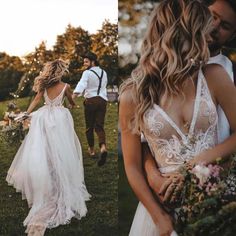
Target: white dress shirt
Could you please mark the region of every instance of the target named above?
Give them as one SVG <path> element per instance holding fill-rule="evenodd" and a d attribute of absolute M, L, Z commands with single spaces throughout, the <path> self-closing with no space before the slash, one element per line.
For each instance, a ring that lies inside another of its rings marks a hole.
<path fill-rule="evenodd" d="M 99 79 L 95 74 L 95 73 L 89 70 L 85 70 L 82 75 L 82 76 L 75 89 L 73 93 L 77 93 L 82 94 L 84 91 L 84 96 L 85 98 L 89 98 L 97 96 L 103 97 L 102 98 L 107 101 L 108 100 L 107 95 L 107 88 L 106 90 L 107 82 L 107 75 L 105 71 L 103 69 L 103 75 L 102 79 L 100 92 L 98 96 L 97 93 L 99 85 Z M 100 67 L 97 66 L 89 68 L 94 71 L 95 71 L 100 77 L 102 73 L 102 69 Z"/>
<path fill-rule="evenodd" d="M 230 136 L 230 126 L 227 118 L 223 110 L 220 106 L 217 107 L 218 119 L 219 117 L 218 124 L 218 143 L 221 143 Z M 226 70 L 230 77 L 233 83 L 234 79 L 232 62 L 225 56 L 221 54 L 217 54 L 219 55 L 210 58 L 208 62 L 208 64 L 218 64 L 222 66 Z"/>

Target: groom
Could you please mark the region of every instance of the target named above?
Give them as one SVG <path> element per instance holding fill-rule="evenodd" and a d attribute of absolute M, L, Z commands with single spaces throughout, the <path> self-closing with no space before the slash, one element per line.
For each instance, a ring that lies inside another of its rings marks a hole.
<path fill-rule="evenodd" d="M 101 166 L 105 164 L 107 155 L 106 142 L 106 137 L 104 127 L 104 123 L 106 111 L 107 101 L 107 92 L 106 88 L 107 84 L 107 75 L 105 71 L 99 67 L 96 54 L 92 52 L 88 52 L 84 57 L 84 65 L 86 69 L 83 73 L 81 78 L 76 87 L 73 93 L 73 98 L 81 95 L 84 93 L 85 100 L 84 101 L 84 111 L 86 126 L 86 134 L 87 140 L 89 147 L 89 152 L 90 156 L 95 157 L 94 140 L 94 130 L 98 137 L 99 144 L 100 148 L 100 158 L 98 161 L 98 166 Z"/>
<path fill-rule="evenodd" d="M 211 57 L 208 63 L 212 63 L 219 64 L 224 67 L 229 74 L 232 80 L 236 83 L 236 70 L 234 73 L 232 62 L 225 56 L 221 54 L 221 51 L 224 46 L 228 46 L 236 48 L 236 0 L 215 0 L 209 7 L 214 19 L 214 29 L 212 33 L 213 41 L 209 47 L 211 53 Z M 181 178 L 179 181 L 180 185 L 175 186 L 177 185 L 173 182 L 177 181 L 170 178 L 163 177 L 157 168 L 156 163 L 146 143 L 142 143 L 143 155 L 143 163 L 144 169 L 146 173 L 147 180 L 151 188 L 160 201 L 168 201 L 170 198 L 176 187 L 179 188 L 181 184 Z M 228 121 L 222 109 L 218 107 L 219 123 L 218 128 L 219 134 L 218 138 L 220 142 L 224 141 L 230 134 L 230 129 Z"/>

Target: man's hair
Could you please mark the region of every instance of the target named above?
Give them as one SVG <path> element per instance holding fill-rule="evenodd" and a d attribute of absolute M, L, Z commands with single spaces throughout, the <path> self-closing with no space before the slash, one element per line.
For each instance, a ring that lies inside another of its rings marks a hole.
<path fill-rule="evenodd" d="M 208 6 L 212 5 L 216 0 L 203 0 L 204 3 Z"/>
<path fill-rule="evenodd" d="M 85 58 L 89 59 L 89 60 L 94 62 L 97 67 L 99 64 L 97 59 L 97 55 L 96 54 L 92 52 L 89 52 L 82 57 Z"/>
<path fill-rule="evenodd" d="M 236 1 L 234 0 L 226 0 L 227 3 L 231 6 L 235 13 L 236 13 Z"/>
<path fill-rule="evenodd" d="M 236 0 L 225 0 L 231 7 L 234 11 L 236 15 Z M 225 47 L 234 48 L 236 48 L 236 39 L 234 36 L 234 39 L 233 39 L 225 45 Z"/>
<path fill-rule="evenodd" d="M 235 12 L 236 14 L 236 0 L 225 0 L 231 7 Z M 203 0 L 204 3 L 208 6 L 212 5 L 213 3 L 217 1 L 218 0 Z"/>

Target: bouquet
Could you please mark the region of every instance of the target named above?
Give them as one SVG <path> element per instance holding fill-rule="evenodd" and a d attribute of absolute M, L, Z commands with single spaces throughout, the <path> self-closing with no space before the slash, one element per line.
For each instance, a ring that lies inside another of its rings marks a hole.
<path fill-rule="evenodd" d="M 196 236 L 200 235 L 209 236 L 218 236 L 227 235 L 231 236 L 236 235 L 236 160 L 236 156 L 232 156 L 230 166 L 226 171 L 219 164 L 213 165 L 198 165 L 190 170 L 185 170 L 185 184 L 179 196 L 178 201 L 174 209 L 175 228 L 179 236 Z"/>
<path fill-rule="evenodd" d="M 21 112 L 19 108 L 17 107 L 15 103 L 9 103 L 8 106 L 8 110 L 4 113 L 4 117 L 2 121 L 0 121 L 0 140 L 4 142 L 8 145 L 17 145 L 22 142 L 22 141 L 27 133 L 27 131 L 29 127 L 29 120 L 30 116 L 25 112 Z"/>

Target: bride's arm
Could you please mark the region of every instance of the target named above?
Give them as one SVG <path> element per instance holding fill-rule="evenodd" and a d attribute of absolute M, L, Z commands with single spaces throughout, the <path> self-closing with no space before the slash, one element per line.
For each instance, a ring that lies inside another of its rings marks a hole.
<path fill-rule="evenodd" d="M 65 94 L 71 106 L 74 107 L 76 105 L 72 97 L 72 92 L 71 88 L 69 84 L 68 83 L 66 89 Z"/>
<path fill-rule="evenodd" d="M 125 169 L 127 176 L 129 182 L 133 190 L 138 198 L 143 204 L 150 214 L 153 220 L 156 224 L 160 224 L 164 221 L 169 222 L 162 225 L 162 229 L 166 227 L 167 231 L 171 233 L 173 229 L 169 215 L 166 213 L 156 201 L 150 189 L 149 188 L 145 178 L 142 166 L 141 143 L 140 136 L 132 132 L 130 128 L 130 121 L 134 115 L 135 105 L 132 100 L 130 91 L 126 91 L 122 93 L 120 98 L 119 115 L 119 120 L 121 128 L 121 134 L 122 148 L 124 160 Z"/>
<path fill-rule="evenodd" d="M 213 64 L 215 65 L 208 65 L 204 73 L 207 80 L 208 86 L 211 92 L 212 96 L 216 103 L 220 105 L 224 111 L 229 122 L 230 126 L 232 132 L 230 137 L 226 139 L 223 143 L 217 145 L 213 148 L 202 153 L 194 158 L 192 162 L 194 164 L 201 162 L 210 163 L 216 161 L 218 157 L 225 158 L 236 151 L 236 89 L 234 85 L 230 79 L 226 71 L 219 65 Z"/>
<path fill-rule="evenodd" d="M 27 113 L 30 114 L 35 108 L 39 103 L 41 100 L 43 96 L 43 90 L 42 92 L 38 92 L 29 106 L 27 110 Z"/>

